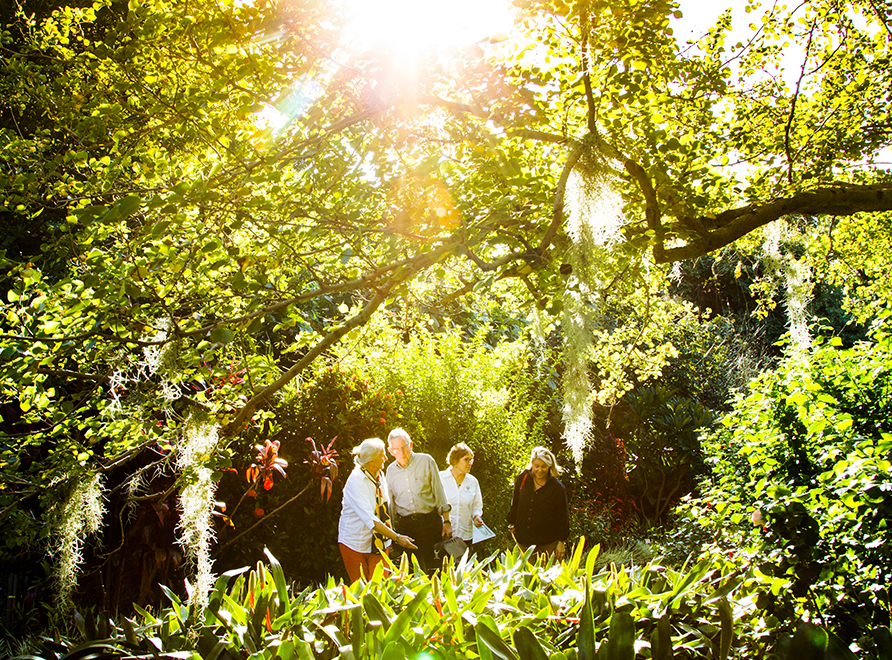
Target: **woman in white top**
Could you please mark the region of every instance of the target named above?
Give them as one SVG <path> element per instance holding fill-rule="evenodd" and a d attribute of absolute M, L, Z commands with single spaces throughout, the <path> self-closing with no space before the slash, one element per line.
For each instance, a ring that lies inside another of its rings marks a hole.
<path fill-rule="evenodd" d="M 404 535 L 398 535 L 389 524 L 389 516 L 387 510 L 388 494 L 386 481 L 383 477 L 382 469 L 385 459 L 385 449 L 383 441 L 378 438 L 369 438 L 353 449 L 355 467 L 344 485 L 341 517 L 339 521 L 338 543 L 347 573 L 351 583 L 359 579 L 362 573 L 369 579 L 377 564 L 382 561 L 383 554 L 388 553 L 391 541 L 395 541 L 404 548 L 415 549 L 412 538 Z"/>
<path fill-rule="evenodd" d="M 451 448 L 446 459 L 451 467 L 439 473 L 448 501 L 451 506 L 451 517 L 454 536 L 459 537 L 470 546 L 473 541 L 473 526 L 482 526 L 483 502 L 479 484 L 476 478 L 469 473 L 474 459 L 472 450 L 464 443 L 458 443 Z"/>

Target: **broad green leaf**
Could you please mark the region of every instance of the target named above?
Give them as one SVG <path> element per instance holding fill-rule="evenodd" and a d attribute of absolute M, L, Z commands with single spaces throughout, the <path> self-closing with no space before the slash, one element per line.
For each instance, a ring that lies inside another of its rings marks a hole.
<path fill-rule="evenodd" d="M 233 331 L 223 326 L 218 326 L 210 332 L 209 337 L 210 340 L 216 343 L 225 344 L 230 342 L 234 337 Z"/>
<path fill-rule="evenodd" d="M 402 637 L 409 628 L 411 623 L 422 605 L 431 606 L 426 602 L 430 589 L 430 585 L 425 585 L 403 610 L 399 613 L 385 633 L 384 642 L 385 649 L 392 643 L 402 641 Z"/>
<path fill-rule="evenodd" d="M 520 660 L 546 660 L 549 658 L 531 630 L 525 626 L 520 626 L 514 633 L 514 641 Z"/>
<path fill-rule="evenodd" d="M 819 626 L 809 623 L 803 623 L 797 630 L 791 642 L 787 656 L 788 660 L 823 660 L 824 658 L 828 643 L 828 636 L 825 630 Z"/>
<path fill-rule="evenodd" d="M 490 652 L 494 658 L 498 658 L 501 660 L 519 660 L 517 653 L 506 644 L 499 634 L 484 623 L 480 622 L 475 627 L 478 645 L 478 650 L 481 645 L 486 647 Z"/>
<path fill-rule="evenodd" d="M 633 618 L 629 613 L 622 611 L 615 612 L 610 620 L 610 625 L 608 635 L 597 655 L 598 660 L 635 660 L 635 626 Z"/>

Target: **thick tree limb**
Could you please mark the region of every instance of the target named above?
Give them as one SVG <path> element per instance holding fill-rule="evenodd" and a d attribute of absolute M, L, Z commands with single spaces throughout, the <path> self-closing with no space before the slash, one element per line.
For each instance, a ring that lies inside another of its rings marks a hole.
<path fill-rule="evenodd" d="M 536 249 L 536 255 L 542 257 L 552 243 L 559 229 L 564 223 L 564 200 L 569 176 L 582 156 L 586 147 L 585 140 L 575 144 L 567 158 L 555 191 L 552 215 L 552 220 L 539 245 Z"/>
<path fill-rule="evenodd" d="M 663 245 L 665 232 L 661 223 L 661 213 L 656 193 L 650 180 L 645 170 L 636 162 L 630 159 L 625 159 L 624 164 L 625 168 L 632 176 L 638 184 L 641 191 L 645 199 L 645 216 L 648 228 L 654 232 L 654 238 L 659 246 Z"/>
<path fill-rule="evenodd" d="M 364 326 L 378 307 L 385 301 L 393 288 L 409 278 L 415 273 L 437 262 L 453 249 L 453 245 L 447 245 L 426 253 L 413 260 L 413 267 L 406 266 L 406 271 L 401 275 L 397 274 L 378 288 L 374 295 L 359 312 L 334 329 L 317 342 L 305 355 L 273 383 L 266 387 L 239 409 L 234 419 L 222 429 L 221 436 L 225 438 L 233 437 L 239 433 L 261 404 L 291 381 L 326 350 L 338 342 L 342 337 L 355 328 Z"/>
<path fill-rule="evenodd" d="M 879 212 L 892 210 L 892 184 L 887 183 L 868 186 L 845 186 L 826 188 L 796 194 L 789 197 L 726 211 L 713 218 L 700 218 L 695 221 L 713 229 L 703 229 L 700 236 L 679 247 L 666 248 L 660 240 L 653 248 L 654 258 L 659 264 L 696 258 L 730 244 L 750 232 L 775 220 L 788 215 L 814 215 L 847 216 L 862 212 Z"/>
<path fill-rule="evenodd" d="M 369 302 L 355 315 L 326 335 L 318 342 L 296 363 L 274 382 L 257 394 L 240 409 L 233 420 L 223 429 L 221 435 L 225 438 L 233 437 L 237 435 L 251 418 L 258 407 L 272 395 L 292 380 L 315 360 L 321 354 L 336 343 L 353 328 L 360 327 L 368 321 L 372 314 L 386 299 L 395 281 L 391 286 L 383 288 L 377 292 Z"/>

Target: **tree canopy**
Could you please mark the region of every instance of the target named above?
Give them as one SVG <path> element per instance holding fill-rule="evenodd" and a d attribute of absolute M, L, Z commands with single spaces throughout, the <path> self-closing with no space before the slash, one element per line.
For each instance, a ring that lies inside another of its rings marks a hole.
<path fill-rule="evenodd" d="M 629 388 L 626 373 L 656 373 L 672 349 L 661 341 L 661 330 L 691 311 L 665 296 L 666 263 L 712 253 L 778 220 L 797 226 L 834 265 L 852 248 L 833 241 L 834 231 L 869 242 L 892 208 L 892 191 L 881 159 L 889 146 L 890 31 L 884 3 L 811 0 L 794 8 L 757 12 L 745 42 L 729 44 L 729 14 L 696 43 L 680 43 L 672 32 L 679 6 L 664 0 L 516 1 L 517 29 L 465 48 L 401 58 L 384 46 L 358 50 L 343 36 L 349 8 L 332 0 L 281 2 L 95 0 L 52 4 L 25 0 L 3 10 L 0 117 L 3 317 L 0 339 L 4 469 L 28 469 L 34 456 L 52 456 L 47 469 L 23 482 L 19 496 L 71 473 L 107 471 L 151 444 L 183 449 L 183 420 L 197 414 L 220 427 L 198 460 L 210 460 L 221 444 L 269 415 L 264 406 L 334 344 L 357 335 L 374 314 L 392 318 L 408 307 L 435 310 L 459 306 L 463 295 L 512 282 L 514 300 L 546 321 L 560 321 L 570 350 L 585 359 L 599 357 L 600 380 L 613 393 Z M 568 371 L 568 392 L 590 388 L 584 368 Z M 883 256 L 874 254 L 866 283 L 885 281 Z M 275 107 L 287 120 L 279 129 L 264 122 L 262 110 Z M 584 394 L 571 407 L 592 405 Z"/>

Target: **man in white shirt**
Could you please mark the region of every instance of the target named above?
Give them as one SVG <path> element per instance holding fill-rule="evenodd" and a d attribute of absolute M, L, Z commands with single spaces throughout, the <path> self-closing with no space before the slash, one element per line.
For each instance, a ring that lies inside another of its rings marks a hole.
<path fill-rule="evenodd" d="M 391 509 L 396 531 L 414 539 L 418 550 L 406 550 L 415 554 L 422 568 L 426 573 L 431 574 L 439 567 L 435 558 L 433 546 L 443 538 L 453 536 L 450 518 L 450 507 L 443 488 L 435 460 L 430 455 L 412 452 L 412 442 L 407 431 L 397 427 L 388 434 L 388 449 L 396 460 L 387 467 L 386 476 L 390 494 Z"/>

